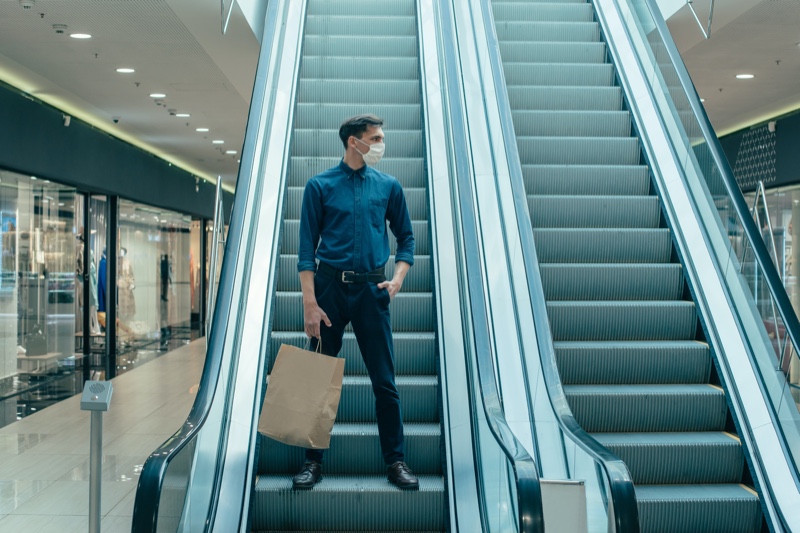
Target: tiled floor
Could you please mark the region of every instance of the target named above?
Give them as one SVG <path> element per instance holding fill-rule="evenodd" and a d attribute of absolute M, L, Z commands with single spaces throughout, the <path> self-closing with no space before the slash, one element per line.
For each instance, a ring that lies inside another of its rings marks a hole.
<path fill-rule="evenodd" d="M 90 413 L 80 410 L 79 395 L 40 411 L 0 430 L 0 531 L 34 531 L 38 533 L 82 533 L 88 530 Z M 129 533 L 139 471 L 148 455 L 178 429 L 188 413 L 194 400 L 205 356 L 205 340 L 201 339 L 113 379 L 114 389 L 110 409 L 104 416 L 103 476 L 101 510 L 103 517 L 101 528 L 104 533 Z"/>

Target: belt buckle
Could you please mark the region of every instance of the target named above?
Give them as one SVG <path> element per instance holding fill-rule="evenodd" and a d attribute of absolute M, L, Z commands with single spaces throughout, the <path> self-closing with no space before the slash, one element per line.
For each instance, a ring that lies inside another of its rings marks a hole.
<path fill-rule="evenodd" d="M 344 283 L 354 283 L 351 281 L 349 281 L 345 279 L 347 274 L 355 274 L 355 272 L 353 271 L 344 271 L 342 272 L 341 281 Z"/>

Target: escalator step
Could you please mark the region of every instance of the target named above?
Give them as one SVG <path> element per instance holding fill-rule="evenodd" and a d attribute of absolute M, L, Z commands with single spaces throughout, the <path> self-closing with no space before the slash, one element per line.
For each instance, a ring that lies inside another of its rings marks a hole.
<path fill-rule="evenodd" d="M 619 87 L 566 87 L 552 86 L 532 87 L 516 85 L 508 88 L 508 97 L 515 114 L 525 111 L 591 111 L 595 112 L 608 111 L 622 111 L 622 93 Z"/>
<path fill-rule="evenodd" d="M 534 239 L 540 263 L 665 263 L 670 261 L 672 250 L 672 243 L 669 229 L 533 229 Z"/>
<path fill-rule="evenodd" d="M 694 385 L 566 385 L 564 389 L 570 406 L 579 424 L 588 432 L 596 433 L 619 432 L 639 432 L 722 431 L 725 425 L 727 406 L 724 393 L 719 387 L 707 384 Z"/>
<path fill-rule="evenodd" d="M 639 139 L 634 137 L 620 138 L 562 137 L 519 137 L 517 141 L 520 160 L 523 164 L 602 165 L 638 165 L 640 158 Z"/>
<path fill-rule="evenodd" d="M 435 327 L 432 293 L 410 293 L 400 292 L 390 304 L 392 327 L 394 332 L 408 332 L 433 331 Z M 302 293 L 277 292 L 276 297 L 273 331 L 304 331 Z M 348 325 L 347 331 L 351 330 Z"/>
<path fill-rule="evenodd" d="M 584 300 L 605 301 L 620 300 L 659 301 L 676 300 L 681 298 L 684 285 L 683 270 L 680 264 L 547 264 L 540 267 L 546 301 L 569 301 Z"/>
<path fill-rule="evenodd" d="M 426 175 L 424 169 L 424 161 L 422 157 L 416 158 L 408 158 L 386 157 L 375 168 L 396 177 L 402 186 L 413 188 L 425 187 L 426 181 Z M 338 165 L 341 161 L 341 156 L 324 158 L 312 157 L 291 157 L 288 185 L 304 187 L 308 180 L 315 175 Z M 352 115 L 341 115 L 345 117 Z"/>
<path fill-rule="evenodd" d="M 436 359 L 435 353 L 436 345 L 435 334 L 431 332 L 419 333 L 393 333 L 396 375 L 436 375 L 435 363 Z M 343 345 L 339 357 L 345 358 L 345 375 L 354 375 L 367 376 L 367 371 L 353 333 L 345 332 L 343 340 Z M 288 344 L 304 348 L 307 342 L 307 338 L 304 332 L 273 332 L 271 339 L 271 354 L 270 369 L 281 344 Z"/>
<path fill-rule="evenodd" d="M 531 21 L 554 22 L 594 22 L 594 12 L 592 6 L 587 3 L 569 3 L 523 2 L 500 2 L 496 1 L 491 3 L 497 24 L 507 21 Z"/>
<path fill-rule="evenodd" d="M 528 136 L 563 137 L 629 137 L 631 133 L 631 121 L 629 111 L 589 111 L 533 110 L 531 111 L 514 111 L 512 114 L 517 138 Z"/>
<path fill-rule="evenodd" d="M 328 103 L 298 103 L 295 115 L 295 129 L 323 129 L 335 131 L 334 138 L 338 140 L 338 129 L 344 119 L 364 113 L 364 106 L 360 104 Z M 421 126 L 421 105 L 417 104 L 380 104 L 380 115 L 390 133 L 403 130 L 419 130 Z M 304 179 L 336 165 L 341 158 L 341 153 L 338 157 L 330 157 L 337 162 L 323 166 L 317 167 L 317 171 L 307 175 Z M 387 156 L 377 168 L 382 169 L 391 158 Z M 323 64 L 328 64 L 336 60 L 322 58 L 311 58 L 322 60 Z M 388 170 L 383 170 L 395 176 L 400 174 Z M 414 68 L 416 72 L 416 61 L 414 57 Z M 343 148 L 340 142 L 339 146 L 343 153 Z M 389 59 L 390 63 L 397 60 Z"/>
<path fill-rule="evenodd" d="M 575 342 L 564 341 L 554 343 L 560 376 L 564 384 L 695 384 L 708 383 L 712 363 L 708 345 L 699 341 L 645 342 L 641 341 L 627 342 Z"/>
<path fill-rule="evenodd" d="M 569 64 L 556 63 L 550 64 L 523 62 L 504 62 L 504 74 L 508 85 L 547 86 L 593 86 L 608 87 L 614 84 L 614 74 L 613 65 L 592 63 L 588 64 L 573 63 Z"/>
<path fill-rule="evenodd" d="M 655 340 L 693 340 L 696 334 L 697 320 L 696 309 L 693 302 L 683 301 L 563 301 L 546 303 L 554 341 Z"/>
<path fill-rule="evenodd" d="M 359 59 L 363 57 L 418 57 L 418 44 L 415 36 L 356 36 L 350 35 L 320 36 L 308 35 L 304 37 L 303 54 L 312 56 L 359 57 Z"/>
<path fill-rule="evenodd" d="M 284 224 L 282 238 L 282 254 L 297 254 L 299 243 L 299 220 L 284 220 Z M 430 255 L 429 240 L 428 220 L 412 220 L 412 224 L 415 241 L 415 254 L 422 255 Z M 389 231 L 389 240 L 390 254 L 396 254 L 396 241 L 393 235 Z"/>
<path fill-rule="evenodd" d="M 439 420 L 438 405 L 439 390 L 437 376 L 396 376 L 396 384 L 400 397 L 403 421 L 407 423 L 421 422 L 433 422 Z M 337 416 L 338 421 L 348 423 L 372 423 L 375 419 L 375 401 L 371 383 L 369 377 L 355 376 L 345 376 L 343 383 L 339 408 Z"/>
<path fill-rule="evenodd" d="M 400 16 L 415 16 L 415 3 L 412 1 L 402 1 L 394 0 L 390 2 L 376 2 L 372 0 L 326 0 L 315 2 L 309 2 L 307 10 L 307 16 L 320 15 L 349 16 L 355 14 L 359 16 L 379 16 L 383 17 Z"/>
<path fill-rule="evenodd" d="M 436 476 L 419 476 L 420 485 L 418 491 L 403 491 L 390 484 L 385 476 L 327 476 L 323 474 L 323 478 L 312 490 L 300 491 L 291 490 L 291 476 L 258 476 L 253 495 L 253 530 L 348 530 L 371 531 L 396 530 L 407 531 L 430 530 L 444 530 L 446 501 L 443 478 Z"/>
<path fill-rule="evenodd" d="M 414 259 L 414 266 L 408 271 L 402 287 L 402 292 L 406 293 L 423 292 L 432 292 L 432 276 L 430 256 L 424 256 L 416 255 Z M 298 259 L 297 255 L 287 254 L 281 256 L 278 273 L 277 292 L 299 292 L 301 289 L 297 266 Z M 386 273 L 387 279 L 392 279 L 395 263 L 395 256 L 390 256 L 386 266 Z"/>
<path fill-rule="evenodd" d="M 497 22 L 495 26 L 499 41 L 528 41 L 551 42 L 597 42 L 600 38 L 599 25 L 595 22 L 545 22 L 515 21 Z"/>
<path fill-rule="evenodd" d="M 386 469 L 381 452 L 377 424 L 355 424 L 337 423 L 332 430 L 330 450 L 325 453 L 323 470 L 325 474 L 344 475 L 385 475 Z M 441 475 L 441 461 L 440 446 L 441 430 L 439 424 L 406 424 L 404 428 L 406 461 L 417 475 Z M 264 436 L 258 436 L 261 440 L 259 465 L 260 473 L 294 475 L 302 466 L 304 459 L 304 452 L 301 448 L 284 445 Z"/>
<path fill-rule="evenodd" d="M 577 63 L 604 64 L 606 59 L 606 47 L 604 43 L 553 43 L 501 42 L 499 46 L 503 60 L 507 62 L 550 63 Z"/>
<path fill-rule="evenodd" d="M 762 514 L 758 496 L 753 489 L 740 484 L 725 485 L 638 485 L 636 490 L 641 532 L 646 533 L 668 531 L 710 531 L 730 533 L 749 533 L 761 531 Z"/>
<path fill-rule="evenodd" d="M 657 197 L 647 196 L 539 196 L 528 196 L 528 204 L 532 225 L 537 228 L 658 228 L 660 219 L 660 205 Z"/>
<path fill-rule="evenodd" d="M 686 484 L 717 484 L 740 483 L 744 467 L 744 458 L 739 438 L 726 432 L 687 432 L 683 433 L 599 433 L 592 436 L 626 463 L 636 485 L 663 484 L 667 485 Z"/>
<path fill-rule="evenodd" d="M 378 104 L 420 104 L 419 80 L 394 80 L 388 81 L 380 80 L 328 79 L 301 79 L 299 83 L 297 98 L 299 103 L 317 103 L 360 104 L 364 106 L 372 106 Z M 391 132 L 394 137 L 399 133 L 393 128 Z M 341 143 L 339 143 L 338 154 L 343 150 Z M 326 157 L 331 154 L 318 154 Z M 303 155 L 317 155 L 311 153 Z"/>
<path fill-rule="evenodd" d="M 354 35 L 375 36 L 391 35 L 396 36 L 402 35 L 409 36 L 416 36 L 417 28 L 415 16 L 361 16 L 350 14 L 345 16 L 328 14 L 310 14 L 306 17 L 305 30 L 305 35 L 345 35 L 350 36 Z"/>
<path fill-rule="evenodd" d="M 572 165 L 523 165 L 522 170 L 525 182 L 525 187 L 529 194 L 557 195 L 561 194 L 586 195 L 613 195 L 624 196 L 647 195 L 650 187 L 649 171 L 646 166 L 623 165 L 617 166 Z"/>
<path fill-rule="evenodd" d="M 298 155 L 316 157 L 334 157 L 343 152 L 343 146 L 338 136 L 338 132 L 333 130 L 316 130 L 304 129 L 295 131 L 292 146 L 292 155 Z M 391 131 L 391 137 L 387 142 L 387 148 L 393 157 L 422 157 L 422 132 L 413 131 Z"/>

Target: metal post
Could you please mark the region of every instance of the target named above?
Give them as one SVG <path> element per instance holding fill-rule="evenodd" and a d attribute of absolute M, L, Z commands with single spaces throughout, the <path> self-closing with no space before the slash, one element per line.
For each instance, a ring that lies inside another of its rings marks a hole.
<path fill-rule="evenodd" d="M 89 527 L 89 533 L 100 533 L 101 525 L 102 448 L 103 444 L 103 412 L 108 410 L 113 392 L 113 387 L 111 381 L 88 381 L 84 385 L 80 406 L 81 410 L 91 411 L 90 460 Z"/>
<path fill-rule="evenodd" d="M 91 418 L 90 461 L 90 487 L 89 510 L 89 533 L 100 533 L 101 519 L 101 501 L 102 467 L 103 427 L 103 411 L 92 411 Z"/>
<path fill-rule="evenodd" d="M 202 336 L 208 335 L 205 329 L 207 312 L 207 302 L 205 296 L 207 293 L 207 286 L 206 273 L 208 266 L 208 237 L 207 224 L 208 220 L 205 218 L 200 218 L 200 246 L 199 261 L 200 271 L 198 293 L 199 304 L 200 308 L 199 319 L 200 332 Z"/>

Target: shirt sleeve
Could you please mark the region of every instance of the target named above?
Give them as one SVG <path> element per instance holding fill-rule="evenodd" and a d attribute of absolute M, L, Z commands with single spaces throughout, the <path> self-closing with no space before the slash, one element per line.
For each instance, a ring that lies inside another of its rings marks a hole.
<path fill-rule="evenodd" d="M 397 248 L 395 261 L 403 261 L 412 266 L 414 262 L 415 242 L 413 233 L 413 229 L 408 210 L 405 197 L 401 185 L 395 180 L 387 211 L 391 231 L 395 235 L 397 243 Z"/>
<path fill-rule="evenodd" d="M 322 204 L 319 190 L 314 180 L 310 180 L 305 187 L 302 204 L 300 220 L 298 256 L 298 272 L 307 271 L 316 271 L 316 249 L 319 241 L 320 233 L 320 225 L 322 217 Z"/>

